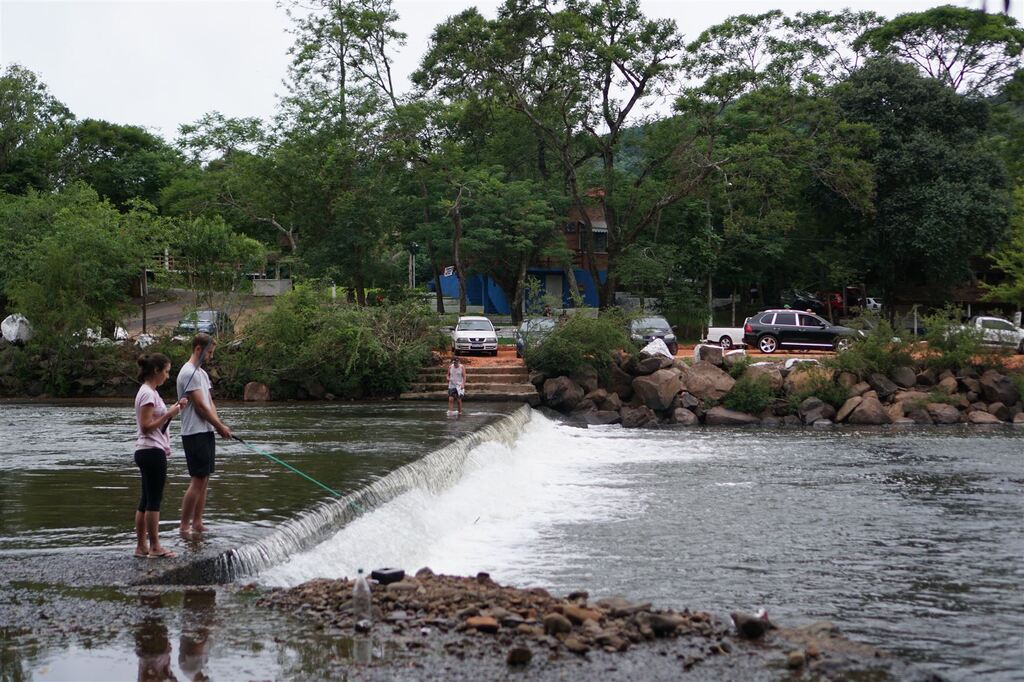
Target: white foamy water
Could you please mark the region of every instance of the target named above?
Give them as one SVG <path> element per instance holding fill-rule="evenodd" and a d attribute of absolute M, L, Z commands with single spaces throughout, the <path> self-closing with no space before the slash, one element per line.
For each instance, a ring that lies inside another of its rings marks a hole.
<path fill-rule="evenodd" d="M 332 578 L 355 575 L 357 569 L 396 566 L 410 571 L 426 565 L 438 572 L 461 574 L 489 571 L 495 579 L 524 586 L 543 584 L 552 567 L 589 560 L 580 547 L 578 552 L 554 529 L 578 523 L 632 518 L 644 512 L 645 495 L 638 493 L 635 479 L 622 471 L 622 465 L 665 460 L 685 461 L 711 456 L 696 443 L 692 449 L 671 448 L 653 434 L 649 439 L 627 438 L 619 428 L 586 430 L 559 425 L 534 411 L 530 423 L 511 447 L 493 441 L 476 447 L 470 455 L 466 474 L 452 487 L 437 493 L 415 488 L 354 521 L 325 542 L 260 575 L 260 580 L 268 585 L 291 586 L 316 577 Z"/>

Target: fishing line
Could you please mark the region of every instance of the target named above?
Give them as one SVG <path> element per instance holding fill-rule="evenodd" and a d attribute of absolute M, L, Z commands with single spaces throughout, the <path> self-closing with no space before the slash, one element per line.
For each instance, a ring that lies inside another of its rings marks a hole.
<path fill-rule="evenodd" d="M 253 446 L 239 436 L 232 434 L 231 438 L 237 441 L 250 450 L 267 458 L 289 469 L 334 495 L 338 497 L 342 497 L 341 493 L 331 488 L 309 475 L 269 453 Z"/>

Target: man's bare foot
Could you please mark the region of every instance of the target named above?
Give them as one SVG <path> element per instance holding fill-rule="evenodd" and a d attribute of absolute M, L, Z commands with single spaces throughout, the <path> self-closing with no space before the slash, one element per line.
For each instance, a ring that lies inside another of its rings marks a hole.
<path fill-rule="evenodd" d="M 192 529 L 193 532 L 203 532 L 207 531 L 207 527 L 204 525 L 200 523 L 201 524 L 193 524 Z"/>
<path fill-rule="evenodd" d="M 155 558 L 173 558 L 178 557 L 176 553 L 168 549 L 162 547 L 158 547 L 150 551 L 148 557 L 152 559 Z"/>
<path fill-rule="evenodd" d="M 179 533 L 182 537 L 187 538 L 191 536 L 191 529 L 187 526 L 179 526 Z"/>

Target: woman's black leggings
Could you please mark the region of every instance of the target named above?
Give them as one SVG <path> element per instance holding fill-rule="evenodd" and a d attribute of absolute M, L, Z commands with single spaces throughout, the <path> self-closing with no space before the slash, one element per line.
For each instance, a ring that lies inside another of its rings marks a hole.
<path fill-rule="evenodd" d="M 141 494 L 138 506 L 138 512 L 159 512 L 166 480 L 167 470 L 167 457 L 164 451 L 158 448 L 148 448 L 135 451 L 134 455 L 135 461 L 141 472 Z"/>

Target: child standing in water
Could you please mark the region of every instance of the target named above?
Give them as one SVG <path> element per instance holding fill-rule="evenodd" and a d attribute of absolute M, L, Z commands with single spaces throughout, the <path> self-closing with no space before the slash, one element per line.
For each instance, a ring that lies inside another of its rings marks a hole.
<path fill-rule="evenodd" d="M 465 369 L 457 355 L 453 358 L 447 374 L 448 380 L 448 415 L 451 416 L 456 413 L 453 410 L 454 403 L 457 401 L 457 415 L 461 417 L 462 411 L 462 401 L 465 391 Z"/>
<path fill-rule="evenodd" d="M 137 361 L 140 368 L 139 379 L 141 384 L 135 400 L 137 431 L 134 459 L 141 472 L 141 494 L 135 517 L 137 544 L 134 557 L 173 558 L 177 554 L 162 547 L 159 540 L 158 529 L 160 508 L 167 475 L 167 458 L 170 453 L 169 435 L 165 425 L 182 411 L 188 400 L 184 397 L 168 409 L 156 389 L 168 379 L 170 368 L 170 361 L 164 354 L 154 353 L 141 356 Z"/>

